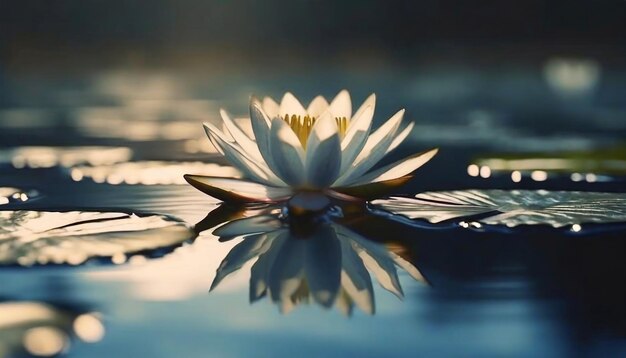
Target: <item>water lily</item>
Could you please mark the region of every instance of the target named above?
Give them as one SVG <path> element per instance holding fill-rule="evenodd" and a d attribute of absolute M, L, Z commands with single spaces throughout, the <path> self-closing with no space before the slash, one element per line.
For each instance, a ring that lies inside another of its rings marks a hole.
<path fill-rule="evenodd" d="M 274 202 L 286 200 L 296 193 L 306 191 L 321 192 L 334 197 L 368 199 L 376 196 L 411 179 L 411 173 L 428 161 L 436 154 L 437 149 L 413 155 L 394 163 L 378 168 L 374 168 L 385 156 L 396 148 L 406 139 L 413 128 L 413 122 L 401 128 L 404 110 L 400 110 L 376 130 L 371 130 L 376 98 L 374 94 L 370 95 L 353 115 L 350 93 L 343 89 L 330 103 L 322 96 L 317 97 L 305 108 L 290 92 L 284 95 L 280 104 L 267 97 L 261 101 L 252 97 L 250 104 L 250 119 L 252 131 L 247 131 L 244 124 L 234 121 L 226 111 L 221 110 L 224 126 L 224 132 L 208 122 L 203 125 L 210 140 L 224 157 L 244 174 L 244 179 L 236 179 L 185 174 L 185 179 L 194 187 L 223 201 L 257 201 Z"/>

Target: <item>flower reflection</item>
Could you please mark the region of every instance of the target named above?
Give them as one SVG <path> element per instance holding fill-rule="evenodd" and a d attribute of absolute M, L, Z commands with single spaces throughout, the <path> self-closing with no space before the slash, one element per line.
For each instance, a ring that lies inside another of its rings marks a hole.
<path fill-rule="evenodd" d="M 105 328 L 99 313 L 78 311 L 58 307 L 49 303 L 33 301 L 6 301 L 0 303 L 0 356 L 22 356 L 26 354 L 32 356 L 53 356 L 69 350 L 71 342 L 71 337 L 75 336 L 83 342 L 92 343 L 100 341 L 105 336 Z"/>
<path fill-rule="evenodd" d="M 331 215 L 303 218 L 290 218 L 282 214 L 277 214 L 275 209 L 269 207 L 265 210 L 257 210 L 256 215 L 233 220 L 217 228 L 214 233 L 221 241 L 242 238 L 241 242 L 231 249 L 218 268 L 211 290 L 217 287 L 229 275 L 239 270 L 248 262 L 256 259 L 251 269 L 249 296 L 251 303 L 267 297 L 280 308 L 281 313 L 288 313 L 300 304 L 313 302 L 326 308 L 336 306 L 344 315 L 350 315 L 355 306 L 369 314 L 375 314 L 375 304 L 371 273 L 383 288 L 402 299 L 403 295 L 396 267 L 402 268 L 418 281 L 424 280 L 417 268 L 403 258 L 379 244 L 367 239 L 345 226 L 336 222 Z"/>

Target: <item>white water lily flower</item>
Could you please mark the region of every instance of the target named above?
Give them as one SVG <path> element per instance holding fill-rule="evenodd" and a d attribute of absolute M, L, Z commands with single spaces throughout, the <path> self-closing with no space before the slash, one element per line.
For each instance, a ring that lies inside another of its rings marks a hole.
<path fill-rule="evenodd" d="M 290 92 L 284 95 L 280 105 L 267 96 L 262 102 L 252 97 L 250 104 L 250 118 L 253 135 L 247 134 L 244 125 L 234 121 L 226 111 L 221 110 L 225 132 L 210 123 L 204 124 L 207 135 L 216 148 L 236 167 L 244 174 L 245 179 L 235 179 L 185 174 L 185 179 L 194 187 L 221 200 L 256 201 L 285 201 L 298 191 L 321 191 L 331 195 L 344 194 L 350 197 L 371 198 L 376 194 L 391 187 L 403 184 L 411 178 L 411 173 L 428 161 L 437 153 L 437 149 L 417 154 L 377 169 L 372 170 L 383 158 L 405 140 L 413 128 L 412 123 L 401 129 L 404 110 L 399 111 L 375 131 L 371 129 L 376 99 L 374 94 L 368 97 L 353 116 L 349 91 L 343 90 L 329 103 L 321 96 L 316 97 L 306 109 Z"/>

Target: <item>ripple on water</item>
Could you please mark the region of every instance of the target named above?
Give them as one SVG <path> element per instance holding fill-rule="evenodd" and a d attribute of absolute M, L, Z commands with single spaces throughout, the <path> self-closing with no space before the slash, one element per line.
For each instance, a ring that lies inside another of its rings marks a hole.
<path fill-rule="evenodd" d="M 89 146 L 73 147 L 59 147 L 37 146 L 29 146 L 10 149 L 0 151 L 0 163 L 10 163 L 16 168 L 49 168 L 57 166 L 70 167 L 78 165 L 86 164 L 94 166 L 103 165 L 108 165 L 127 161 L 131 159 L 132 155 L 132 149 L 125 147 Z"/>
<path fill-rule="evenodd" d="M 123 184 L 134 185 L 187 185 L 182 174 L 192 174 L 232 178 L 241 176 L 240 172 L 234 168 L 229 166 L 224 166 L 212 163 L 192 162 L 143 161 L 120 163 L 110 165 L 92 166 L 78 166 L 72 169 L 71 176 L 74 181 L 80 181 L 88 178 L 97 183 L 107 183 L 113 185 Z"/>
<path fill-rule="evenodd" d="M 162 215 L 138 215 L 119 212 L 92 212 L 80 211 L 62 212 L 40 211 L 0 211 L 0 264 L 25 266 L 55 264 L 80 265 L 93 258 L 108 258 L 115 264 L 125 263 L 128 254 L 139 253 L 156 256 L 196 236 L 194 231 L 184 223 Z"/>

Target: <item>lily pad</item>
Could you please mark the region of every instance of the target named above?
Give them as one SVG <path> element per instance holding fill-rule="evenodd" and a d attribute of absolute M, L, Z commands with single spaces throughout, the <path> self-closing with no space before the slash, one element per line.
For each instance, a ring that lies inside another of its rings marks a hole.
<path fill-rule="evenodd" d="M 114 263 L 124 262 L 127 254 L 157 250 L 176 246 L 194 237 L 194 233 L 186 224 L 161 215 L 138 215 L 119 212 L 87 212 L 83 211 L 61 212 L 39 211 L 0 211 L 0 265 L 20 265 L 25 266 L 51 264 L 67 264 L 76 265 L 81 264 L 92 258 L 111 258 Z"/>
<path fill-rule="evenodd" d="M 465 218 L 482 215 L 477 221 L 489 225 L 504 225 L 511 227 L 522 225 L 537 225 L 542 224 L 560 227 L 585 223 L 605 223 L 626 222 L 626 194 L 618 193 L 530 190 L 458 190 L 456 191 L 428 192 L 419 194 L 414 197 L 395 197 L 372 201 L 373 208 L 378 208 L 413 219 L 425 219 L 432 223 L 436 223 L 459 218 Z"/>

